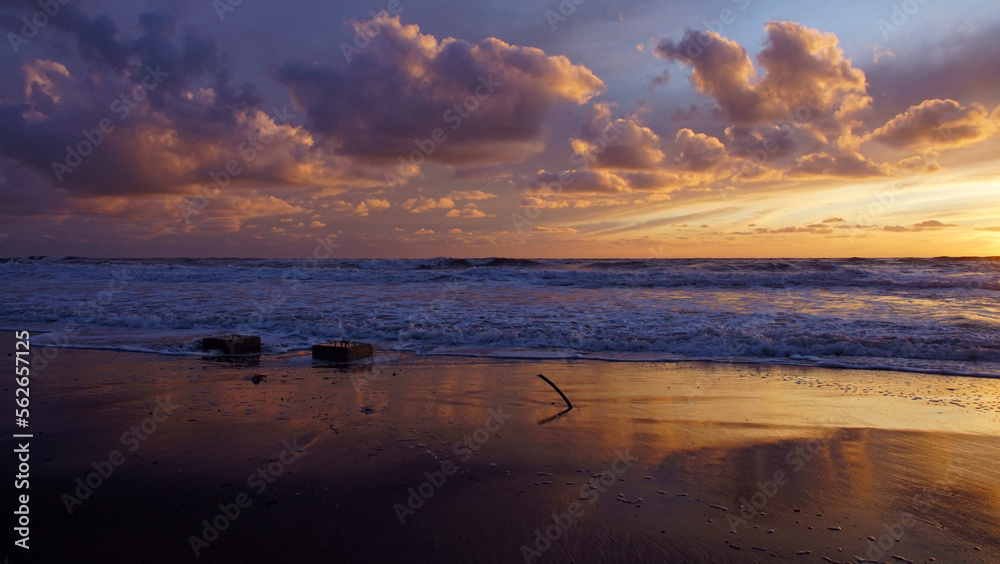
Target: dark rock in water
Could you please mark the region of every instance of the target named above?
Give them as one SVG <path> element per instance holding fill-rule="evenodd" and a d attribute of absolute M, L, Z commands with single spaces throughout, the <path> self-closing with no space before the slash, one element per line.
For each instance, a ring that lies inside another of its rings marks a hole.
<path fill-rule="evenodd" d="M 220 337 L 210 337 L 202 339 L 202 347 L 206 350 L 220 350 L 230 354 L 244 354 L 260 352 L 261 348 L 261 340 L 259 336 L 228 335 Z"/>
<path fill-rule="evenodd" d="M 324 360 L 336 362 L 350 362 L 366 358 L 372 357 L 374 353 L 374 349 L 373 345 L 366 343 L 357 343 L 345 341 L 337 343 L 330 343 L 314 345 L 312 348 L 312 355 L 315 360 Z"/>

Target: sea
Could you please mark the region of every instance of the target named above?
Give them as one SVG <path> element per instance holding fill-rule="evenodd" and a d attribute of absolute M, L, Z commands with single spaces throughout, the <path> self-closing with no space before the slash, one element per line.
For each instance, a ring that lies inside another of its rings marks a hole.
<path fill-rule="evenodd" d="M 0 260 L 0 329 L 33 330 L 33 345 L 136 351 L 169 355 L 200 355 L 201 337 L 233 333 L 261 335 L 264 355 L 308 350 L 313 344 L 344 339 L 371 342 L 381 351 L 411 351 L 419 355 L 457 355 L 504 358 L 589 359 L 624 362 L 679 361 L 803 365 L 1000 377 L 1000 257 L 861 259 L 569 259 L 457 258 L 348 260 L 212 259 L 99 259 L 64 257 L 26 257 Z"/>

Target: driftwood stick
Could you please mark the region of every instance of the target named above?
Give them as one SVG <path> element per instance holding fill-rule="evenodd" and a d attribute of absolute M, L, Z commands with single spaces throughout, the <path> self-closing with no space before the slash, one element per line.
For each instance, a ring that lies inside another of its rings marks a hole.
<path fill-rule="evenodd" d="M 553 387 L 566 403 L 568 407 L 567 411 L 573 408 L 573 406 L 570 401 L 562 391 L 558 387 L 558 386 L 542 374 L 540 374 L 537 376 Z"/>

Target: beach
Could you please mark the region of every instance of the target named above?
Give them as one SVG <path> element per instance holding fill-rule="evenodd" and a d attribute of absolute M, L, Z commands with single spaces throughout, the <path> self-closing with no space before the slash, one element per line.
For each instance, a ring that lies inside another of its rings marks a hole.
<path fill-rule="evenodd" d="M 0 59 L 0 409 L 6 416 L 0 486 L 9 537 L 0 564 L 141 563 L 757 564 L 1000 564 L 1000 86 L 997 2 L 750 2 L 618 1 L 485 2 L 427 1 L 325 2 L 3 0 L 0 23 L 12 53 Z"/>
<path fill-rule="evenodd" d="M 250 357 L 196 357 L 113 351 L 36 348 L 31 380 L 31 559 L 14 552 L 11 562 L 73 558 L 82 561 L 131 562 L 341 561 L 348 562 L 856 562 L 854 556 L 881 562 L 994 562 L 1000 559 L 1000 440 L 1000 380 L 910 373 L 735 363 L 606 362 L 590 360 L 514 360 L 377 352 L 377 362 L 349 367 L 314 362 L 305 351 Z M 575 406 L 567 412 L 561 397 L 536 375 L 554 381 Z M 14 334 L 4 332 L 5 348 L 13 352 Z M 3 355 L 4 371 L 12 371 L 12 356 Z"/>

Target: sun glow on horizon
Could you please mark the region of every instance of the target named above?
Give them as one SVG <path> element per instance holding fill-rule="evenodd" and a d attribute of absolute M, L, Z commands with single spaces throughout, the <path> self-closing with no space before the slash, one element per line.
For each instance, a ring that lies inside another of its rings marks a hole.
<path fill-rule="evenodd" d="M 981 70 L 1000 66 L 994 36 L 1000 17 L 976 1 L 958 10 L 923 4 L 911 22 L 890 33 L 858 16 L 885 17 L 878 8 L 858 2 L 816 9 L 782 1 L 764 6 L 747 4 L 721 21 L 719 10 L 673 2 L 637 6 L 605 18 L 588 6 L 567 21 L 541 27 L 537 7 L 511 6 L 516 18 L 471 18 L 459 27 L 428 5 L 364 18 L 345 5 L 303 4 L 316 21 L 352 22 L 339 29 L 350 41 L 329 43 L 330 28 L 308 27 L 272 6 L 246 9 L 220 26 L 206 27 L 201 14 L 182 6 L 138 16 L 108 0 L 95 0 L 74 20 L 61 20 L 1 63 L 0 108 L 9 117 L 0 135 L 0 251 L 5 255 L 302 257 L 324 240 L 331 255 L 354 257 L 500 256 L 623 257 L 927 256 L 997 254 L 1000 228 L 1000 78 Z M 94 51 L 85 40 L 87 25 L 101 17 L 114 24 L 103 48 Z M 274 22 L 275 47 L 247 43 L 260 21 Z M 0 8 L 5 21 L 20 21 L 21 7 Z M 976 18 L 958 36 L 948 25 Z"/>

